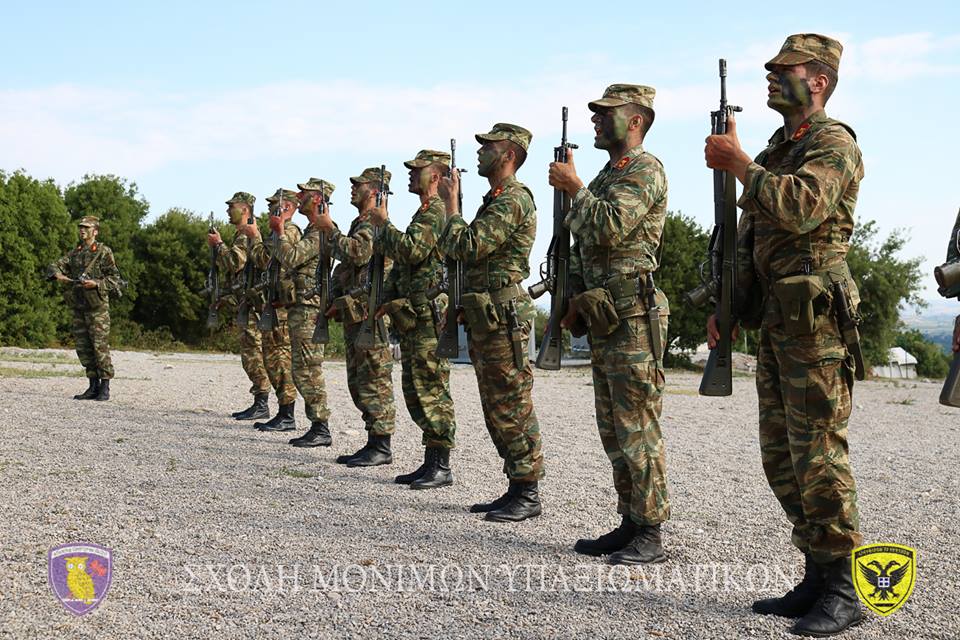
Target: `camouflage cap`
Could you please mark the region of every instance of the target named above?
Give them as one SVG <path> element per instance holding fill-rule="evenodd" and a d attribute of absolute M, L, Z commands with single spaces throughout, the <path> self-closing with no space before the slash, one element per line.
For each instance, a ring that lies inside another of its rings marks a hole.
<path fill-rule="evenodd" d="M 773 70 L 773 65 L 779 65 L 790 66 L 804 63 L 814 60 L 821 62 L 838 72 L 840 59 L 843 48 L 839 42 L 833 39 L 819 34 L 806 33 L 788 36 L 780 51 L 775 57 L 765 64 L 766 70 Z"/>
<path fill-rule="evenodd" d="M 94 216 L 83 216 L 78 222 L 78 226 L 85 226 L 90 227 L 99 228 L 99 219 Z"/>
<path fill-rule="evenodd" d="M 642 85 L 620 84 L 614 84 L 607 87 L 602 98 L 589 102 L 588 106 L 592 111 L 596 111 L 598 107 L 615 107 L 630 103 L 640 105 L 652 109 L 656 90 L 652 87 Z"/>
<path fill-rule="evenodd" d="M 499 123 L 494 124 L 490 132 L 485 134 L 481 133 L 475 135 L 476 140 L 482 144 L 488 142 L 504 140 L 510 140 L 526 150 L 528 149 L 532 136 L 530 131 L 520 126 L 507 123 Z"/>
<path fill-rule="evenodd" d="M 335 185 L 328 181 L 312 177 L 305 183 L 298 183 L 298 188 L 302 191 L 322 191 L 325 199 L 329 200 L 331 195 L 335 189 Z"/>
<path fill-rule="evenodd" d="M 250 193 L 240 191 L 242 192 L 237 192 L 228 200 L 225 203 L 229 205 L 237 203 L 243 203 L 252 206 L 254 205 L 256 198 Z"/>
<path fill-rule="evenodd" d="M 440 163 L 447 167 L 450 167 L 451 158 L 450 154 L 441 151 L 431 150 L 422 150 L 417 153 L 416 158 L 410 161 L 405 161 L 404 164 L 408 169 L 422 168 L 434 163 Z"/>
<path fill-rule="evenodd" d="M 379 184 L 381 171 L 380 167 L 371 167 L 363 170 L 359 176 L 351 177 L 350 180 L 353 184 L 369 183 L 370 182 Z M 389 190 L 389 185 L 392 173 L 388 170 L 384 170 L 384 184 Z"/>
<path fill-rule="evenodd" d="M 272 195 L 265 200 L 270 203 L 275 203 L 283 199 L 295 203 L 299 203 L 298 192 L 293 190 L 280 188 Z"/>

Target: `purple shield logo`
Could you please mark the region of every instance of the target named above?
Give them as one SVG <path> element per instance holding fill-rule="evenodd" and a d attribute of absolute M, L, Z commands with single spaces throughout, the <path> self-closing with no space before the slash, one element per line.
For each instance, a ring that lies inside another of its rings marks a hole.
<path fill-rule="evenodd" d="M 110 587 L 112 575 L 112 551 L 107 548 L 90 542 L 75 542 L 53 547 L 48 553 L 48 581 L 54 594 L 67 610 L 76 615 L 83 615 L 93 610 L 102 602 Z"/>

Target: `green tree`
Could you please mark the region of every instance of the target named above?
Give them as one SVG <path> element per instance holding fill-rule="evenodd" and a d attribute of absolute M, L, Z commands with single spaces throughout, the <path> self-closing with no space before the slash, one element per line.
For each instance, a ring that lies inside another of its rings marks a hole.
<path fill-rule="evenodd" d="M 66 333 L 69 320 L 68 309 L 63 303 L 62 286 L 46 281 L 46 267 L 64 255 L 77 239 L 76 231 L 61 197 L 59 188 L 50 180 L 41 182 L 19 171 L 11 175 L 0 172 L 0 343 L 30 346 L 46 346 L 54 342 L 60 333 Z"/>
<path fill-rule="evenodd" d="M 705 324 L 712 307 L 695 307 L 684 301 L 684 294 L 700 284 L 699 266 L 706 258 L 709 235 L 694 219 L 681 213 L 667 212 L 663 235 L 663 251 L 659 269 L 655 275 L 657 284 L 667 296 L 670 306 L 667 364 L 676 364 L 676 353 L 681 350 L 692 350 L 705 341 Z"/>
<path fill-rule="evenodd" d="M 140 276 L 146 269 L 147 265 L 137 260 L 134 253 L 134 238 L 149 210 L 148 202 L 139 194 L 136 184 L 114 175 L 85 175 L 80 182 L 70 184 L 65 191 L 64 200 L 71 217 L 76 220 L 85 215 L 97 216 L 100 220 L 99 239 L 112 249 L 119 271 L 128 284 L 121 297 L 112 298 L 111 305 L 113 335 L 123 341 L 125 337 L 136 333 L 136 328 L 129 326 L 130 315 L 138 297 Z"/>
<path fill-rule="evenodd" d="M 895 338 L 895 345 L 900 347 L 917 358 L 917 372 L 919 376 L 937 379 L 945 378 L 949 370 L 950 360 L 938 345 L 925 338 L 919 330 L 911 329 L 897 334 Z"/>
<path fill-rule="evenodd" d="M 873 364 L 886 362 L 889 350 L 894 344 L 900 325 L 899 315 L 902 304 L 908 304 L 919 308 L 925 304 L 919 296 L 921 277 L 920 266 L 922 258 L 904 259 L 898 256 L 907 240 L 903 230 L 895 229 L 883 242 L 877 239 L 878 232 L 875 221 L 869 221 L 857 227 L 853 235 L 847 261 L 860 292 L 861 302 L 859 311 L 862 318 L 860 329 L 863 352 L 868 367 Z"/>

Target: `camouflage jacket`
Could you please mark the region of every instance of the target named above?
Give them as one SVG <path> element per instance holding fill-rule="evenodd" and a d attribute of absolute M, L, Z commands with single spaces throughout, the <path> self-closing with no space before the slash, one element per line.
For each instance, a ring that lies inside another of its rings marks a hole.
<path fill-rule="evenodd" d="M 50 266 L 48 271 L 51 275 L 62 274 L 76 281 L 84 278 L 98 281 L 97 289 L 85 289 L 76 282 L 73 288 L 73 294 L 68 298 L 75 308 L 94 308 L 109 305 L 109 292 L 120 290 L 120 275 L 111 250 L 108 246 L 94 242 L 89 248 L 81 242 L 65 256 Z"/>
<path fill-rule="evenodd" d="M 252 241 L 249 256 L 261 271 L 266 270 L 270 262 L 272 255 L 273 240 L 270 236 L 265 240 L 260 237 L 255 237 Z M 284 268 L 281 261 L 281 284 L 280 301 L 292 301 L 294 297 L 294 284 L 292 271 Z M 287 220 L 280 238 L 281 248 L 284 242 L 291 245 L 296 245 L 300 240 L 302 235 L 300 229 L 295 224 Z M 314 243 L 318 242 L 314 238 Z"/>
<path fill-rule="evenodd" d="M 280 240 L 279 257 L 284 273 L 293 280 L 297 303 L 312 306 L 321 306 L 322 299 L 318 297 L 305 298 L 305 294 L 315 291 L 316 281 L 316 271 L 319 261 L 321 235 L 318 229 L 309 224 L 301 237 L 292 230 L 299 231 L 295 225 L 288 223 Z"/>
<path fill-rule="evenodd" d="M 373 225 L 357 216 L 351 223 L 348 233 L 344 235 L 336 225 L 330 236 L 329 243 L 334 256 L 339 262 L 334 270 L 332 278 L 333 282 L 332 288 L 333 298 L 345 295 L 352 290 L 361 290 L 367 286 L 369 262 L 373 254 Z M 392 262 L 389 258 L 385 258 L 384 272 L 386 277 L 389 273 Z"/>
<path fill-rule="evenodd" d="M 738 203 L 744 210 L 738 228 L 738 257 L 741 276 L 749 279 L 754 274 L 765 282 L 803 271 L 806 264 L 814 271 L 844 263 L 854 225 L 854 211 L 860 183 L 864 173 L 861 154 L 852 132 L 847 126 L 819 111 L 802 124 L 793 136 L 786 138 L 783 128 L 777 130 L 770 139 L 768 145 L 747 168 L 744 191 Z"/>
<path fill-rule="evenodd" d="M 439 282 L 441 277 L 442 255 L 437 245 L 446 221 L 445 206 L 440 198 L 435 196 L 421 206 L 414 215 L 405 232 L 399 231 L 387 220 L 376 243 L 376 249 L 395 262 L 386 281 L 383 299 L 387 302 L 394 299 L 409 297 L 417 298 L 424 295 L 427 289 Z M 418 300 L 417 305 L 426 303 Z"/>
<path fill-rule="evenodd" d="M 958 211 L 957 217 L 949 238 L 947 253 L 947 262 L 960 259 L 960 211 Z"/>
<path fill-rule="evenodd" d="M 580 190 L 572 200 L 570 211 L 564 221 L 574 237 L 570 263 L 571 284 L 574 293 L 603 286 L 611 275 L 655 271 L 658 267 L 658 252 L 666 215 L 667 199 L 667 179 L 660 161 L 638 144 L 613 166 L 608 162 L 587 188 Z"/>

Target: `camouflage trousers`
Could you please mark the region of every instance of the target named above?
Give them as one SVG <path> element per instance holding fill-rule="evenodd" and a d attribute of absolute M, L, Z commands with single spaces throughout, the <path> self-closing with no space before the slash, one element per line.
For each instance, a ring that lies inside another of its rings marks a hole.
<path fill-rule="evenodd" d="M 667 520 L 671 514 L 666 478 L 665 450 L 659 423 L 665 379 L 662 364 L 656 361 L 651 350 L 651 338 L 647 316 L 639 316 L 622 320 L 619 326 L 610 336 L 590 339 L 596 415 L 601 442 L 612 465 L 614 485 L 618 496 L 618 513 L 629 516 L 637 525 L 654 525 Z M 661 335 L 666 336 L 667 316 L 661 316 Z"/>
<path fill-rule="evenodd" d="M 114 369 L 112 364 L 109 345 L 110 323 L 109 307 L 105 305 L 95 310 L 75 308 L 72 323 L 72 332 L 74 336 L 76 352 L 88 378 L 112 379 L 114 375 Z"/>
<path fill-rule="evenodd" d="M 280 405 L 285 405 L 296 401 L 297 391 L 293 381 L 291 347 L 287 324 L 287 309 L 277 308 L 278 323 L 272 330 L 261 332 L 264 365 L 271 384 L 275 391 Z"/>
<path fill-rule="evenodd" d="M 449 361 L 436 357 L 437 338 L 436 331 L 428 304 L 416 308 L 418 317 L 416 328 L 400 336 L 402 372 L 402 389 L 405 402 L 410 416 L 423 432 L 422 443 L 425 447 L 454 448 L 456 428 L 453 403 L 449 387 Z"/>
<path fill-rule="evenodd" d="M 852 400 L 853 370 L 835 325 L 810 335 L 790 336 L 766 327 L 761 328 L 756 380 L 759 403 L 759 438 L 763 468 L 772 489 L 793 526 L 792 541 L 802 551 L 811 553 L 817 562 L 826 562 L 847 556 L 861 543 L 856 487 L 848 457 L 847 426 Z"/>
<path fill-rule="evenodd" d="M 525 326 L 522 336 L 524 366 L 519 369 L 515 365 L 511 335 L 504 325 L 493 333 L 477 339 L 468 331 L 469 354 L 475 370 L 486 427 L 500 458 L 504 461 L 503 472 L 511 481 L 538 481 L 544 477 L 544 467 L 539 426 L 532 402 L 533 375 L 527 354 L 529 331 Z"/>
<path fill-rule="evenodd" d="M 251 309 L 247 325 L 244 327 L 237 325 L 239 338 L 241 361 L 244 370 L 252 384 L 249 393 L 254 394 L 268 394 L 272 387 L 264 363 L 261 333 L 257 326 L 259 314 Z"/>
<path fill-rule="evenodd" d="M 387 343 L 368 350 L 356 348 L 355 344 L 362 326 L 361 322 L 344 326 L 348 387 L 354 404 L 361 412 L 365 427 L 371 435 L 392 435 L 395 430 L 395 408 L 392 376 L 393 364 L 392 353 Z"/>
<path fill-rule="evenodd" d="M 304 400 L 306 416 L 311 422 L 320 421 L 327 422 L 330 414 L 327 403 L 327 397 L 323 372 L 324 344 L 315 344 L 312 340 L 317 318 L 320 312 L 318 306 L 295 304 L 289 309 L 288 324 L 292 356 L 293 381 Z"/>

